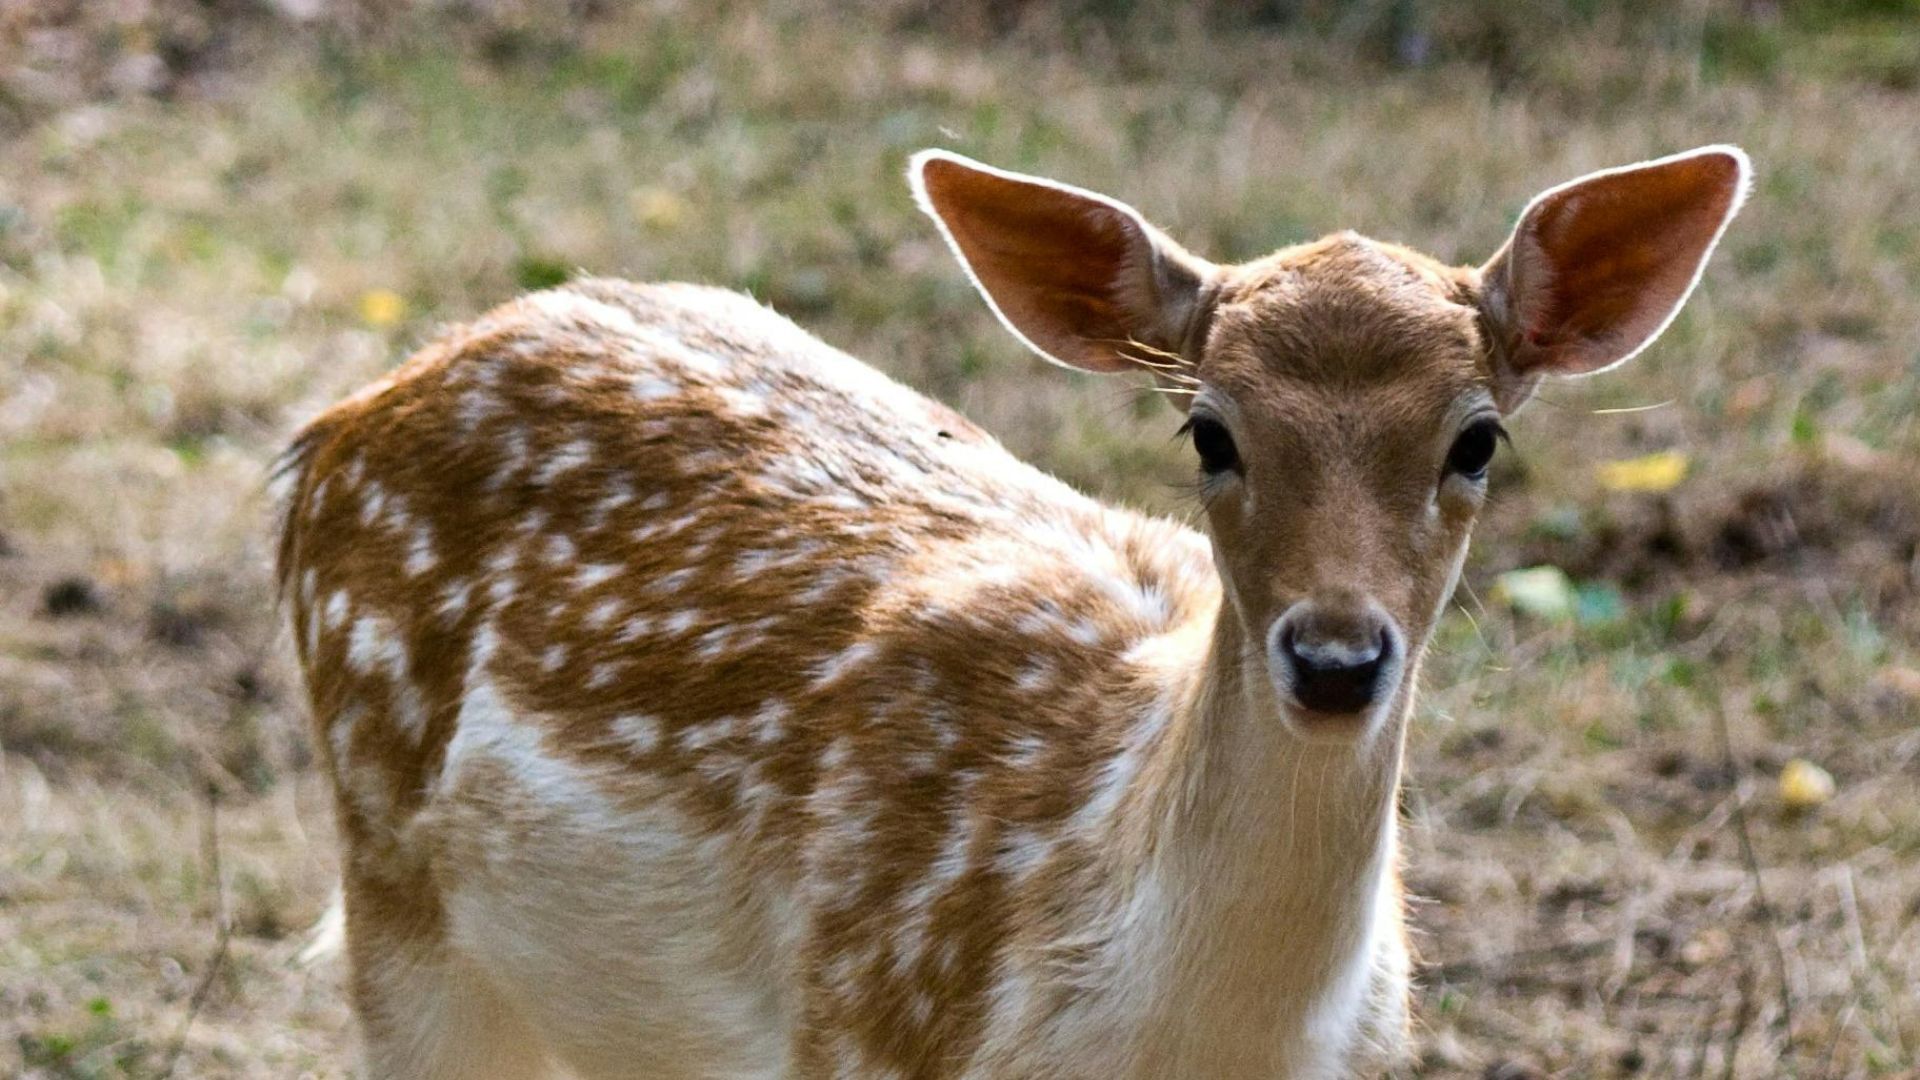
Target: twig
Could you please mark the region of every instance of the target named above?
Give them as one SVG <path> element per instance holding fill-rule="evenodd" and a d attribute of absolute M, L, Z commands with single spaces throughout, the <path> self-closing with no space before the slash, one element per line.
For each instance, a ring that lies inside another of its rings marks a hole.
<path fill-rule="evenodd" d="M 1740 964 L 1740 976 L 1738 980 L 1738 1004 L 1729 1034 L 1725 1061 L 1722 1074 L 1723 1080 L 1735 1080 L 1739 1050 L 1754 1012 L 1753 989 L 1754 976 L 1752 966 L 1743 954 Z"/>
<path fill-rule="evenodd" d="M 1752 843 L 1744 799 L 1740 797 L 1737 764 L 1733 753 L 1731 737 L 1724 704 L 1716 704 L 1712 712 L 1725 775 L 1735 779 L 1735 796 L 1732 808 L 1732 817 L 1747 872 L 1774 957 L 1780 981 L 1779 992 L 1783 1025 L 1785 1030 L 1786 1056 L 1797 1058 L 1789 974 L 1784 950 L 1780 942 L 1775 912 L 1764 889 L 1760 865 Z"/>
<path fill-rule="evenodd" d="M 221 846 L 217 820 L 218 790 L 210 784 L 206 790 L 203 841 L 203 860 L 215 888 L 215 912 L 216 930 L 214 944 L 201 976 L 191 994 L 183 1020 L 170 1045 L 165 1066 L 158 1075 L 159 1080 L 169 1080 L 174 1074 L 192 1026 L 211 994 L 215 980 L 223 966 L 228 953 L 231 935 L 231 922 L 221 861 Z"/>
<path fill-rule="evenodd" d="M 1707 1001 L 1703 1006 L 1703 1017 L 1699 1026 L 1700 1036 L 1695 1044 L 1692 1063 L 1687 1074 L 1690 1078 L 1704 1077 L 1706 1068 L 1708 1052 L 1712 1042 L 1714 1029 L 1720 1006 L 1718 998 Z"/>
<path fill-rule="evenodd" d="M 1877 982 L 1870 960 L 1855 886 L 1853 866 L 1848 862 L 1842 862 L 1830 874 L 1835 880 L 1845 920 L 1851 960 L 1851 976 L 1853 1000 L 1864 1000 L 1863 984 Z M 1907 1060 L 1909 1055 L 1897 1020 L 1888 1027 L 1888 1038 L 1900 1059 Z"/>
<path fill-rule="evenodd" d="M 1457 981 L 1477 977 L 1484 977 L 1516 967 L 1526 967 L 1544 961 L 1564 962 L 1582 960 L 1609 953 L 1615 947 L 1611 938 L 1580 942 L 1563 942 L 1548 946 L 1511 952 L 1481 960 L 1465 959 L 1424 966 L 1418 976 L 1424 980 Z"/>

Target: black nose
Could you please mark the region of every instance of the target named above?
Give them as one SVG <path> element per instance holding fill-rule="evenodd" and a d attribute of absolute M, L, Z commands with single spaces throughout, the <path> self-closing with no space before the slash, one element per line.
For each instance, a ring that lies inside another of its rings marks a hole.
<path fill-rule="evenodd" d="M 1317 619 L 1311 611 L 1290 613 L 1280 623 L 1277 645 L 1287 667 L 1289 688 L 1301 706 L 1317 712 L 1344 714 L 1359 712 L 1372 705 L 1382 690 L 1382 673 L 1394 657 L 1394 638 L 1384 621 L 1371 617 L 1356 619 Z"/>

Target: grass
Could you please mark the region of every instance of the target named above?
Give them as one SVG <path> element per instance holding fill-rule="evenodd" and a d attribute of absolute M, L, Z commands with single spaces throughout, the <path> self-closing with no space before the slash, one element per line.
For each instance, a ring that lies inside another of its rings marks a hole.
<path fill-rule="evenodd" d="M 1396 28 L 1388 4 L 1223 21 L 1029 10 L 1015 32 L 907 6 L 864 24 L 813 7 L 608 14 L 587 33 L 530 18 L 371 36 L 287 26 L 237 38 L 164 91 L 0 93 L 0 728 L 0 1032 L 0 1073 L 45 1077 L 154 1075 L 171 1054 L 224 904 L 235 936 L 182 1048 L 178 1076 L 347 1075 L 350 1043 L 336 970 L 293 962 L 330 889 L 328 816 L 268 584 L 262 465 L 302 418 L 378 373 L 444 325 L 580 270 L 746 287 L 848 351 L 963 409 L 1021 453 L 1102 496 L 1185 514 L 1170 413 L 1133 388 L 1045 369 L 997 328 L 909 202 L 900 173 L 911 150 L 935 144 L 1124 196 L 1200 253 L 1237 259 L 1346 225 L 1464 262 L 1490 254 L 1532 192 L 1584 171 L 1717 140 L 1747 147 L 1760 181 L 1689 310 L 1657 347 L 1618 374 L 1551 389 L 1519 419 L 1459 602 L 1441 630 L 1413 743 L 1410 870 L 1423 951 L 1418 1075 L 1893 1076 L 1920 1068 L 1920 693 L 1920 489 L 1920 143 L 1920 50 L 1895 4 L 1794 4 L 1773 20 L 1713 14 L 1639 21 L 1574 15 L 1537 38 L 1501 21 L 1499 5 L 1461 5 Z M 1578 618 L 1531 620 L 1491 598 L 1499 573 L 1550 563 L 1583 590 Z M 1595 465 L 1667 448 L 1687 454 L 1688 479 L 1660 495 L 1605 491 Z M 1795 815 L 1780 805 L 1773 779 L 1790 758 L 1818 761 L 1839 783 L 1833 802 Z M 207 870 L 207 790 L 219 791 L 222 885 Z M 1378 53 L 1424 40 L 1423 64 L 1386 63 Z"/>

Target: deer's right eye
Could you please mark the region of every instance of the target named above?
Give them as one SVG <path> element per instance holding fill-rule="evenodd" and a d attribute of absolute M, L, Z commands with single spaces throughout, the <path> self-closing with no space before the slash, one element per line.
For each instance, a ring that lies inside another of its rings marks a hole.
<path fill-rule="evenodd" d="M 1240 460 L 1235 443 L 1225 426 L 1218 421 L 1206 416 L 1191 416 L 1185 427 L 1200 458 L 1202 470 L 1211 476 L 1240 468 Z"/>

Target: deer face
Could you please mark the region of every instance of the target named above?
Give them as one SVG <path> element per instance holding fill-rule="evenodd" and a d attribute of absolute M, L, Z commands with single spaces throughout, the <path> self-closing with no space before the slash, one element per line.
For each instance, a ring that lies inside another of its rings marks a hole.
<path fill-rule="evenodd" d="M 1283 714 L 1305 727 L 1351 724 L 1390 705 L 1451 588 L 1486 489 L 1487 468 L 1501 430 L 1488 357 L 1464 277 L 1409 253 L 1343 235 L 1278 255 L 1224 278 L 1206 339 L 1192 370 L 1186 425 L 1198 459 L 1199 489 L 1224 586 L 1245 644 L 1260 657 Z"/>
<path fill-rule="evenodd" d="M 1243 658 L 1246 678 L 1295 732 L 1341 737 L 1372 730 L 1407 699 L 1409 677 L 1457 578 L 1503 426 L 1543 376 L 1589 374 L 1623 362 L 1650 342 L 1680 308 L 1746 189 L 1747 163 L 1737 149 L 1710 148 L 1585 178 L 1549 191 L 1531 203 L 1505 248 L 1481 268 L 1450 268 L 1413 252 L 1344 233 L 1237 266 L 1216 266 L 1186 252 L 1126 206 L 1103 196 L 930 151 L 915 158 L 914 187 L 997 314 L 1028 345 L 1053 362 L 1094 372 L 1146 371 L 1179 406 L 1197 459 L 1198 488 L 1228 604 L 1223 640 Z"/>

